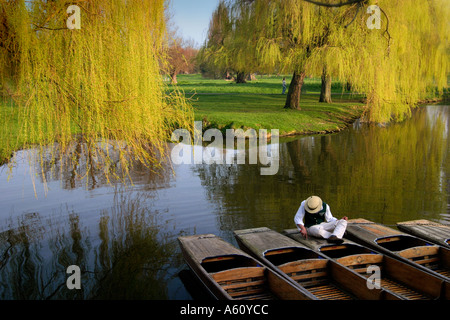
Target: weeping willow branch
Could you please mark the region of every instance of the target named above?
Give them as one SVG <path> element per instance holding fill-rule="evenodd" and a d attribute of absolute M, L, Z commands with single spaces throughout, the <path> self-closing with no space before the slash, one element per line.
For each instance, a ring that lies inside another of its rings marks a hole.
<path fill-rule="evenodd" d="M 126 177 L 133 159 L 139 159 L 143 165 L 152 170 L 161 167 L 167 156 L 164 151 L 173 131 L 179 127 L 191 129 L 193 122 L 193 111 L 181 92 L 173 92 L 170 96 L 166 95 L 167 88 L 161 77 L 161 66 L 167 65 L 167 57 L 164 51 L 164 44 L 167 38 L 165 20 L 165 0 L 142 1 L 138 0 L 107 0 L 57 1 L 36 0 L 26 4 L 23 0 L 2 2 L 0 9 L 0 88 L 5 88 L 15 95 L 19 108 L 13 109 L 20 125 L 18 137 L 4 134 L 4 127 L 0 127 L 0 136 L 24 142 L 18 148 L 32 148 L 37 146 L 39 150 L 57 148 L 47 153 L 52 154 L 64 153 L 81 134 L 90 154 L 95 155 L 99 169 L 114 175 L 111 158 L 110 144 L 114 144 L 119 156 L 121 175 Z M 84 11 L 81 30 L 75 31 L 65 28 L 68 4 L 80 3 Z M 10 154 L 14 145 L 13 141 L 1 141 L 0 154 Z M 87 167 L 85 177 L 93 168 Z M 45 157 L 38 155 L 37 161 Z"/>
<path fill-rule="evenodd" d="M 42 29 L 54 31 L 67 30 L 68 30 L 70 29 L 66 27 L 58 28 L 51 28 L 43 26 L 40 26 L 34 23 L 33 24 L 36 28 L 37 29 Z"/>
<path fill-rule="evenodd" d="M 383 34 L 384 37 L 387 33 L 388 49 L 388 56 L 390 52 L 391 42 L 391 38 L 392 40 L 389 30 L 389 25 L 390 23 L 389 18 L 386 13 L 381 7 L 380 10 L 384 15 L 386 18 L 387 23 L 386 28 Z"/>
<path fill-rule="evenodd" d="M 353 18 L 344 28 L 348 28 L 356 19 L 356 18 L 358 15 L 360 11 L 363 6 L 362 7 L 362 3 L 359 3 L 357 7 L 356 13 L 355 14 Z"/>

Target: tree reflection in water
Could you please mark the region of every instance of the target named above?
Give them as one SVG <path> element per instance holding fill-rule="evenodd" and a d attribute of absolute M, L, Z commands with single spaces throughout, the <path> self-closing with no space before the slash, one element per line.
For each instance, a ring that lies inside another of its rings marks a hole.
<path fill-rule="evenodd" d="M 91 216 L 68 207 L 62 207 L 57 213 L 49 214 L 48 209 L 42 208 L 43 212 L 24 213 L 18 216 L 12 215 L 2 226 L 3 231 L 0 235 L 0 299 L 167 299 L 167 272 L 172 266 L 167 262 L 172 259 L 177 246 L 174 237 L 168 235 L 168 222 L 165 213 L 152 208 L 152 203 L 156 188 L 168 188 L 172 176 L 170 168 L 163 168 L 154 173 L 146 167 L 135 164 L 127 177 L 119 177 L 115 169 L 115 181 L 106 175 L 103 167 L 97 167 L 93 158 L 84 151 L 81 142 L 76 142 L 71 153 L 54 157 L 44 158 L 36 172 L 43 172 L 39 176 L 44 184 L 55 179 L 61 181 L 61 188 L 71 190 L 86 186 L 88 190 L 104 187 L 108 183 L 115 185 L 114 194 L 108 206 L 98 206 L 98 211 Z M 67 277 L 66 270 L 71 265 L 78 265 L 81 270 L 81 290 L 68 290 L 66 284 Z M 141 185 L 136 192 L 129 181 L 137 182 Z M 128 178 L 127 186 L 119 184 Z M 91 166 L 90 170 L 86 170 L 87 166 Z M 111 162 L 110 167 L 116 166 Z"/>
<path fill-rule="evenodd" d="M 16 183 L 10 186 L 1 185 L 1 195 L 5 209 L 0 216 L 0 299 L 158 299 L 189 298 L 176 274 L 186 267 L 176 241 L 178 234 L 213 233 L 233 242 L 233 230 L 266 226 L 276 230 L 294 227 L 293 217 L 301 201 L 312 194 L 319 194 L 331 207 L 334 215 L 367 218 L 380 223 L 393 224 L 399 221 L 425 218 L 446 223 L 450 223 L 450 181 L 449 140 L 450 111 L 448 107 L 431 106 L 426 108 L 417 109 L 410 120 L 382 128 L 374 126 L 357 126 L 335 135 L 290 138 L 280 144 L 280 170 L 276 176 L 261 176 L 260 165 L 205 165 L 176 167 L 177 176 L 173 176 L 170 165 L 155 172 L 136 164 L 127 176 L 105 175 L 105 166 L 95 167 L 96 161 L 83 151 L 83 145 L 74 145 L 71 153 L 54 158 L 34 170 L 42 180 L 40 186 L 49 183 L 48 199 L 30 200 L 30 186 L 24 188 L 27 195 L 20 199 L 21 186 Z M 70 291 L 66 289 L 67 266 L 80 265 L 82 272 L 82 291 Z M 120 169 L 120 164 L 113 161 L 109 166 Z M 85 166 L 94 166 L 87 172 Z"/>
<path fill-rule="evenodd" d="M 103 210 L 97 226 L 83 225 L 77 213 L 64 210 L 58 215 L 44 220 L 38 213 L 27 214 L 20 217 L 19 228 L 9 230 L 0 234 L 0 299 L 163 299 L 167 298 L 166 275 L 168 267 L 167 261 L 174 253 L 177 244 L 167 235 L 167 225 L 160 222 L 162 215 L 147 208 L 147 200 L 143 193 L 136 196 L 117 191 L 114 197 L 114 202 L 110 210 Z M 81 269 L 82 290 L 68 290 L 66 286 L 67 275 L 66 270 L 69 265 L 78 265 Z"/>
<path fill-rule="evenodd" d="M 261 177 L 257 166 L 214 166 L 203 165 L 196 168 L 210 200 L 216 204 L 217 218 L 220 230 L 231 230 L 267 226 L 280 230 L 294 227 L 293 218 L 302 200 L 313 194 L 320 195 L 331 207 L 334 214 L 339 217 L 344 215 L 354 218 L 367 218 L 381 223 L 394 224 L 400 221 L 426 218 L 432 220 L 450 222 L 449 200 L 450 170 L 449 160 L 450 148 L 449 130 L 450 108 L 446 106 L 430 106 L 415 110 L 411 119 L 382 128 L 374 125 L 360 125 L 335 135 L 313 136 L 288 139 L 280 147 L 280 169 L 278 175 Z"/>

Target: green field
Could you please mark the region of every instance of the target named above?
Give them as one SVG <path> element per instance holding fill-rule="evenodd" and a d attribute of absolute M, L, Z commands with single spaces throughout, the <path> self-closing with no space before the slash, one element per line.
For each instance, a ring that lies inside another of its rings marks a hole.
<path fill-rule="evenodd" d="M 262 129 L 279 129 L 282 136 L 286 135 L 335 132 L 343 129 L 356 119 L 360 117 L 364 109 L 364 105 L 361 101 L 361 96 L 351 94 L 345 91 L 341 83 L 334 83 L 332 87 L 333 104 L 318 103 L 322 81 L 318 79 L 306 79 L 301 99 L 302 110 L 288 110 L 283 108 L 287 96 L 281 94 L 283 76 L 257 76 L 257 81 L 250 81 L 245 84 L 239 84 L 223 80 L 214 80 L 202 78 L 201 75 L 179 75 L 178 88 L 184 91 L 194 107 L 195 115 L 195 120 L 204 122 L 204 129 L 211 128 L 226 129 L 231 128 L 236 129 L 241 128 L 245 129 L 252 128 L 257 130 Z M 290 76 L 285 76 L 289 86 Z"/>
<path fill-rule="evenodd" d="M 17 108 L 11 100 L 6 99 L 4 100 L 0 100 L 0 160 L 0 165 L 9 159 L 11 155 L 8 150 L 16 150 L 20 148 L 20 145 L 23 145 L 23 141 L 18 141 L 19 125 Z M 6 145 L 7 142 L 11 145 Z"/>

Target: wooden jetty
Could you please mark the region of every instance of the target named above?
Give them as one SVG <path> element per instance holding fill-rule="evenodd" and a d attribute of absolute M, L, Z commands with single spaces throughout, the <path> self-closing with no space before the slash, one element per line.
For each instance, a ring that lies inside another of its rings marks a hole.
<path fill-rule="evenodd" d="M 215 298 L 222 300 L 255 300 L 272 299 L 295 300 L 317 300 L 315 296 L 288 281 L 283 277 L 247 254 L 216 236 L 212 234 L 199 235 L 179 237 L 178 240 L 185 260 L 191 269 Z"/>
<path fill-rule="evenodd" d="M 347 233 L 346 237 L 356 242 L 367 246 L 387 255 L 392 256 L 443 279 L 448 282 L 450 279 L 450 250 L 441 246 L 433 244 L 417 237 L 405 233 L 364 219 L 348 220 Z"/>
<path fill-rule="evenodd" d="M 371 276 L 373 266 L 377 266 L 381 272 L 380 286 L 384 289 L 390 291 L 404 299 L 409 300 L 423 300 L 450 299 L 450 284 L 444 280 L 402 261 L 398 260 L 356 243 L 347 239 L 341 244 L 335 245 L 328 243 L 325 239 L 321 239 L 310 237 L 306 240 L 297 229 L 283 230 L 284 234 L 316 251 L 321 253 L 367 278 Z"/>
<path fill-rule="evenodd" d="M 408 221 L 397 223 L 397 227 L 402 231 L 415 236 L 445 247 L 450 248 L 450 226 L 445 225 L 427 220 L 424 219 L 420 220 Z"/>
<path fill-rule="evenodd" d="M 318 252 L 316 252 L 297 242 L 279 233 L 267 228 L 258 228 L 254 229 L 240 230 L 234 232 L 236 240 L 241 248 L 262 262 L 269 267 L 295 282 L 299 287 L 308 291 L 320 300 L 398 300 L 402 298 L 384 289 L 369 289 L 367 285 L 367 279 L 356 272 L 330 259 Z"/>

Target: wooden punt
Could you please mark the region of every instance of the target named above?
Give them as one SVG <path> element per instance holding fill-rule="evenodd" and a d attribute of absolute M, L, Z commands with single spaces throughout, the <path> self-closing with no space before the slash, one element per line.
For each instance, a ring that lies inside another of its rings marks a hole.
<path fill-rule="evenodd" d="M 317 238 L 310 236 L 306 239 L 301 235 L 298 229 L 289 229 L 281 232 L 288 237 L 302 244 L 307 247 L 324 254 L 333 259 L 346 256 L 360 254 L 376 254 L 373 250 L 349 240 L 344 238 L 342 243 L 338 245 L 329 243 L 324 239 Z"/>
<path fill-rule="evenodd" d="M 278 272 L 285 277 L 290 279 L 300 287 L 306 289 L 318 299 L 323 300 L 400 300 L 398 296 L 382 289 L 376 289 L 370 290 L 367 285 L 367 280 L 359 274 L 319 253 L 314 251 L 291 239 L 279 233 L 267 228 L 257 228 L 255 229 L 239 230 L 234 232 L 236 240 L 242 249 L 255 257 L 269 267 Z"/>
<path fill-rule="evenodd" d="M 377 266 L 381 272 L 381 287 L 397 295 L 406 300 L 425 300 L 450 299 L 450 284 L 442 279 L 402 261 L 395 259 L 349 240 L 345 238 L 343 243 L 337 245 L 328 243 L 325 239 L 321 239 L 310 237 L 306 241 L 296 228 L 289 230 L 284 230 L 283 233 L 294 240 L 299 242 L 320 253 L 353 270 L 363 276 L 369 278 L 373 274 L 372 267 Z"/>
<path fill-rule="evenodd" d="M 397 223 L 397 227 L 402 231 L 415 236 L 445 247 L 450 248 L 450 226 L 445 225 L 427 220 L 423 219 L 419 220 L 409 221 Z"/>
<path fill-rule="evenodd" d="M 178 238 L 181 249 L 186 262 L 191 269 L 213 296 L 219 300 L 308 300 L 316 298 L 308 292 L 294 285 L 247 254 L 216 236 L 212 234 L 205 235 L 185 236 Z"/>
<path fill-rule="evenodd" d="M 346 237 L 354 241 L 368 246 L 380 252 L 394 257 L 443 279 L 448 282 L 450 279 L 450 250 L 441 246 L 433 244 L 422 239 L 388 227 L 363 219 L 355 219 L 348 221 Z"/>

